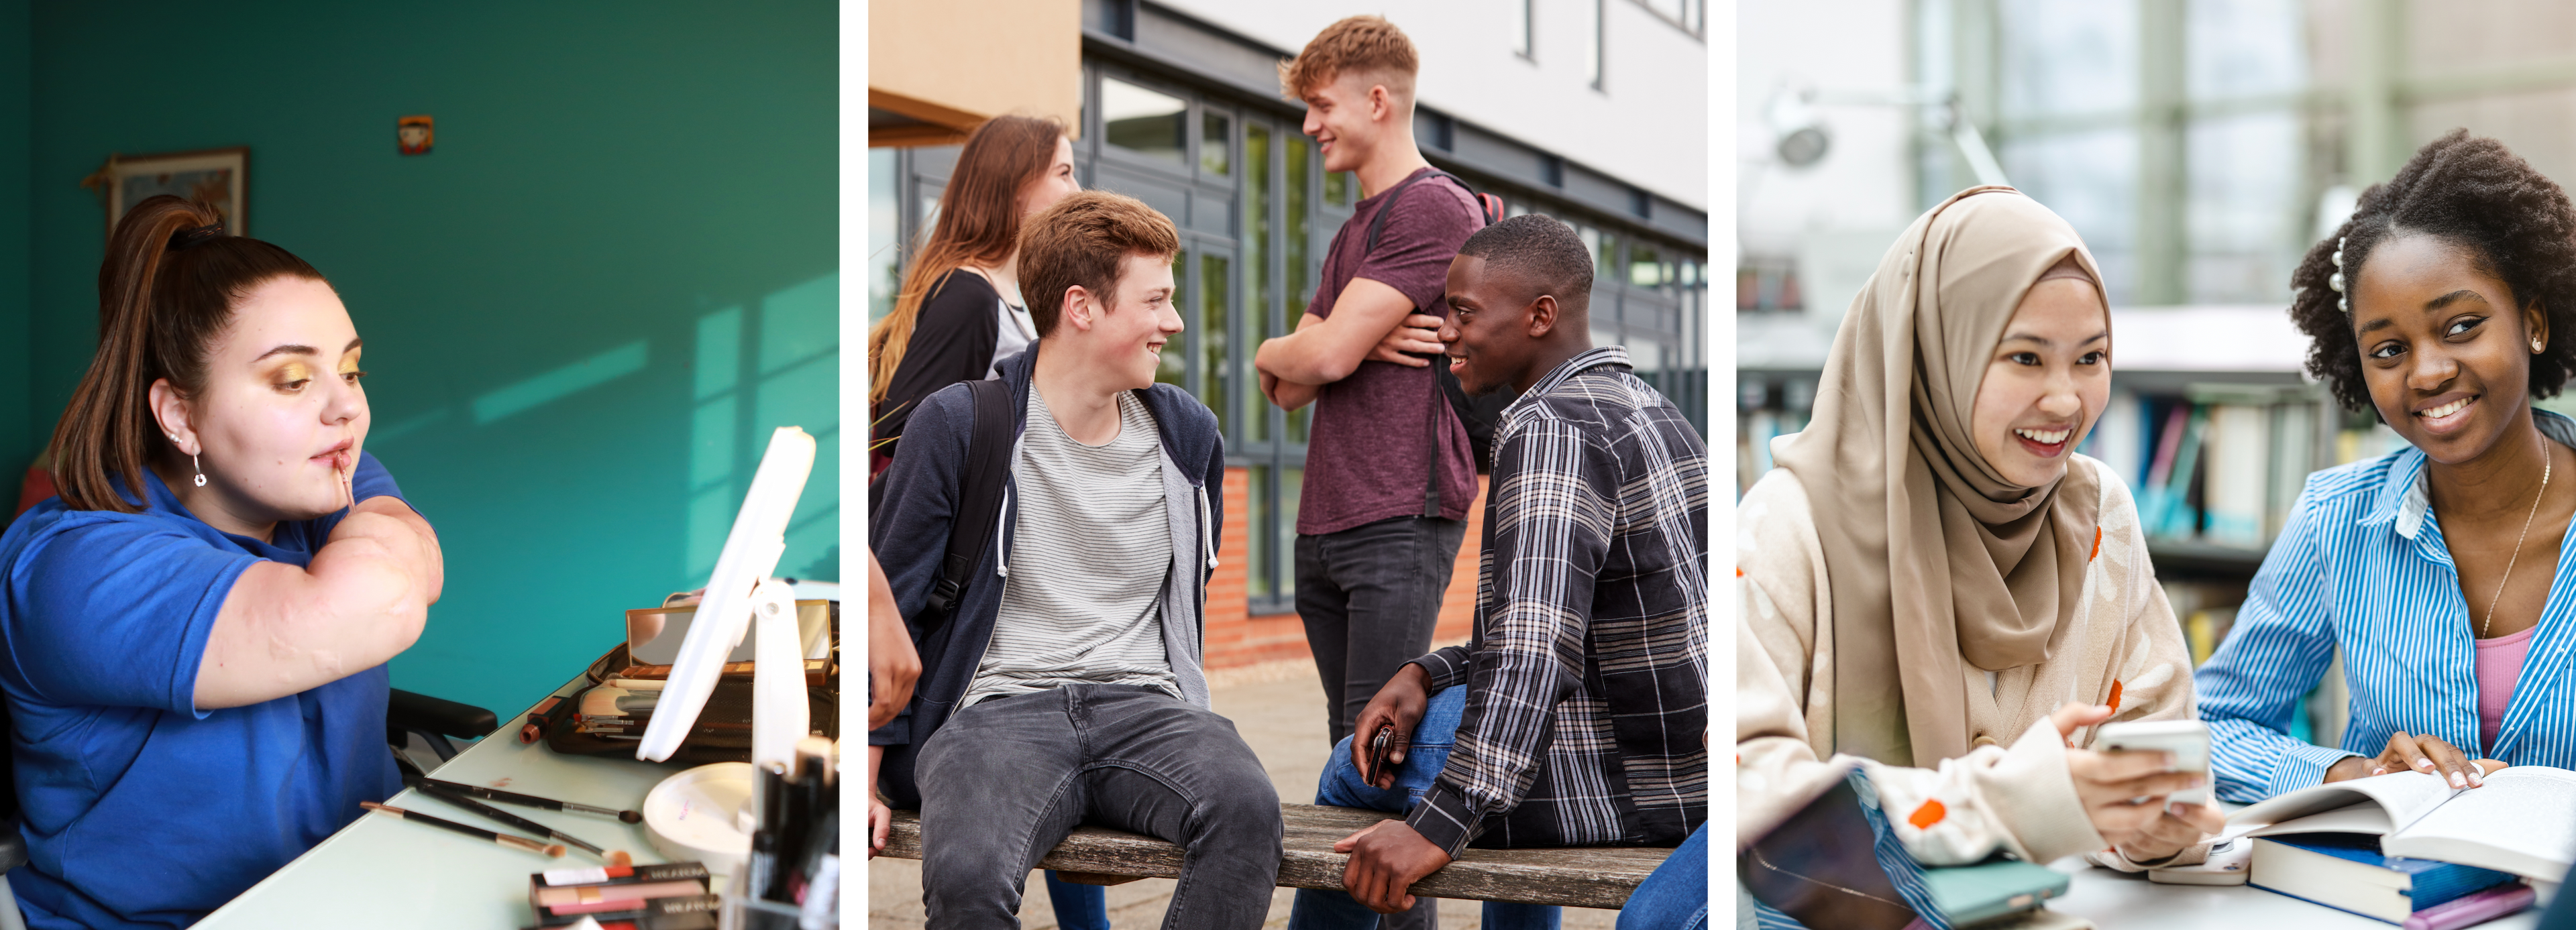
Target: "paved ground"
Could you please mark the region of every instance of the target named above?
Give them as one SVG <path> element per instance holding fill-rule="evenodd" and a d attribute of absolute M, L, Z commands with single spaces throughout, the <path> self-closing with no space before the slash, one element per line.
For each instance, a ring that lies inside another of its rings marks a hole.
<path fill-rule="evenodd" d="M 1231 719 L 1264 763 L 1283 800 L 1311 800 L 1326 752 L 1323 692 L 1310 661 L 1299 660 L 1212 674 L 1213 708 Z M 868 926 L 874 930 L 914 930 L 923 926 L 918 862 L 880 858 L 868 863 Z M 1106 893 L 1113 925 L 1118 930 L 1159 928 L 1174 881 L 1147 879 L 1110 887 Z M 1048 930 L 1058 927 L 1038 873 L 1032 873 L 1021 915 L 1025 930 Z M 1615 910 L 1565 909 L 1562 930 L 1612 930 Z M 1443 901 L 1441 930 L 1463 930 L 1479 926 L 1477 902 Z M 1268 927 L 1285 927 L 1293 892 L 1281 888 L 1274 893 Z"/>

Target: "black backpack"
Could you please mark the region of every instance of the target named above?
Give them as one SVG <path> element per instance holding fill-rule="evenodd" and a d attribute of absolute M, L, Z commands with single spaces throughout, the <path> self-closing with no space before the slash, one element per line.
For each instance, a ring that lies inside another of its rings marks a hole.
<path fill-rule="evenodd" d="M 1009 384 L 999 379 L 967 381 L 971 404 L 970 444 L 960 479 L 959 497 L 939 575 L 921 613 L 912 618 L 921 636 L 944 625 L 954 614 L 980 554 L 990 544 L 1000 513 L 1005 486 L 1010 470 L 1015 418 Z M 883 513 L 884 473 L 870 481 L 869 500 L 871 518 Z"/>
<path fill-rule="evenodd" d="M 1433 366 L 1440 391 L 1468 434 L 1470 450 L 1478 474 L 1490 474 L 1492 466 L 1492 437 L 1502 411 L 1515 398 L 1510 391 L 1497 391 L 1480 398 L 1470 398 L 1449 368 L 1435 356 Z M 1447 179 L 1471 195 L 1479 205 L 1482 225 L 1490 225 L 1503 219 L 1504 203 L 1492 194 L 1479 193 L 1458 176 L 1435 169 L 1413 175 L 1388 192 L 1387 202 L 1373 217 L 1364 242 L 1362 258 L 1373 250 L 1402 192 L 1417 182 L 1435 177 Z M 1425 517 L 1439 515 L 1439 497 L 1435 456 L 1434 474 L 1426 499 Z M 1434 436 L 1438 433 L 1434 408 Z"/>

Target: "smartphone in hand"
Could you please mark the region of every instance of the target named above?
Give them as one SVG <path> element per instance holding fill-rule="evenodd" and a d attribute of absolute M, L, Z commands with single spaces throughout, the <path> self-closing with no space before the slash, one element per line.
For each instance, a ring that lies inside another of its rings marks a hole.
<path fill-rule="evenodd" d="M 2172 771 L 2193 772 L 2208 778 L 2211 740 L 2206 724 L 2198 720 L 2114 722 L 2101 725 L 2095 747 L 2099 751 L 2161 751 L 2171 753 L 2173 758 Z M 2168 800 L 2187 804 L 2207 804 L 2210 799 L 2209 788 L 2205 787 L 2174 792 Z"/>
<path fill-rule="evenodd" d="M 1374 786 L 1388 762 L 1388 756 L 1392 748 L 1396 728 L 1390 724 L 1381 726 L 1369 742 L 1368 755 L 1368 766 L 1364 775 L 1365 779 Z"/>

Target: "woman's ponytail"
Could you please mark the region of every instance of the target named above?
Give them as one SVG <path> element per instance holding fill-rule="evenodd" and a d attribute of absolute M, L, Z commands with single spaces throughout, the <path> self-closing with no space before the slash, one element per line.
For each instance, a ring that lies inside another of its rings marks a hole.
<path fill-rule="evenodd" d="M 186 397 L 204 387 L 208 347 L 230 321 L 233 302 L 261 283 L 279 276 L 322 278 L 311 266 L 274 245 L 224 234 L 222 213 L 204 203 L 161 194 L 138 203 L 118 223 L 108 243 L 99 278 L 99 336 L 97 350 L 55 430 L 50 447 L 54 485 L 70 509 L 139 512 L 146 501 L 141 475 L 161 441 L 150 401 L 151 385 L 165 377 Z"/>

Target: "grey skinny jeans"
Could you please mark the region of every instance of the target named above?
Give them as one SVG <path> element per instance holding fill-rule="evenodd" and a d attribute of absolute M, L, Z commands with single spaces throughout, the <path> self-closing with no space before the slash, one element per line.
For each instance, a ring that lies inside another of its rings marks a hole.
<path fill-rule="evenodd" d="M 925 744 L 919 761 L 924 897 L 929 930 L 1016 928 L 1027 875 L 1076 826 L 1090 824 L 1155 836 L 1184 847 L 1184 861 L 1163 928 L 1260 928 L 1266 917 L 1283 853 L 1279 799 L 1262 765 L 1226 718 L 1153 689 L 1132 686 L 1078 685 L 989 700 L 957 712 Z"/>
<path fill-rule="evenodd" d="M 1329 534 L 1296 536 L 1294 548 L 1296 603 L 1328 703 L 1328 747 L 1352 736 L 1357 716 L 1404 664 L 1429 652 L 1443 600 L 1465 532 L 1463 521 L 1415 516 L 1383 520 Z"/>

